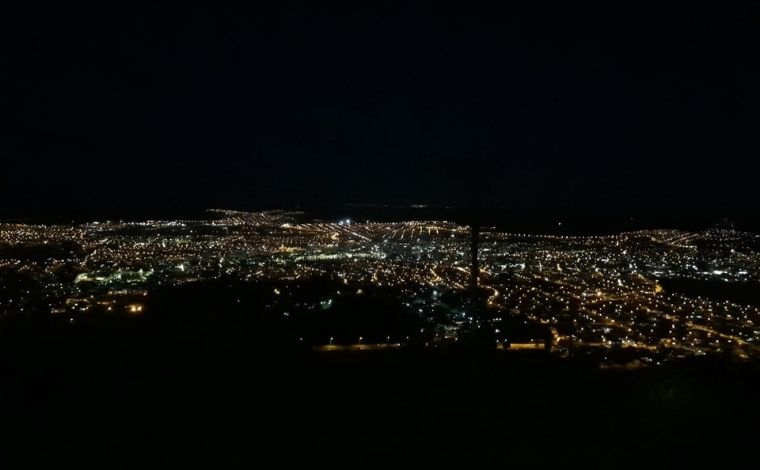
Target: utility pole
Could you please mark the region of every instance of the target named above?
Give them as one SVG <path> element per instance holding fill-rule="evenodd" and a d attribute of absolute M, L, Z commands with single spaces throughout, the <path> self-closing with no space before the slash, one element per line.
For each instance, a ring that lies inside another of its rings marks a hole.
<path fill-rule="evenodd" d="M 479 296 L 479 278 L 480 272 L 478 256 L 479 249 L 480 227 L 478 221 L 474 218 L 470 225 L 471 235 L 471 268 L 470 291 L 474 304 L 477 304 L 477 300 Z"/>

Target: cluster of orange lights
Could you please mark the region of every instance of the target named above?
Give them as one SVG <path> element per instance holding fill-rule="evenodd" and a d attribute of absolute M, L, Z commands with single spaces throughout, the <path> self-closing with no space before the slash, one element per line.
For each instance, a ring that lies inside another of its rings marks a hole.
<path fill-rule="evenodd" d="M 127 311 L 131 314 L 140 314 L 142 313 L 144 309 L 143 305 L 139 304 L 131 304 L 127 306 Z"/>

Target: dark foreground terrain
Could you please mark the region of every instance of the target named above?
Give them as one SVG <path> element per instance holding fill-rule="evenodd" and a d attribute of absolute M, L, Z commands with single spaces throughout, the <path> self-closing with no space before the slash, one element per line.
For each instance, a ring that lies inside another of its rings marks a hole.
<path fill-rule="evenodd" d="M 602 371 L 594 365 L 532 353 L 400 349 L 391 351 L 331 352 L 322 353 L 278 347 L 276 338 L 261 334 L 239 341 L 248 332 L 237 324 L 172 332 L 147 317 L 80 322 L 77 327 L 43 320 L 5 321 L 0 336 L 0 457 L 3 468 L 35 467 L 54 468 L 86 463 L 105 468 L 279 468 L 298 463 L 308 468 L 425 467 L 456 465 L 462 468 L 505 467 L 516 464 L 544 467 L 551 465 L 610 468 L 673 465 L 679 468 L 711 462 L 724 466 L 756 461 L 758 366 L 717 358 L 635 371 Z"/>

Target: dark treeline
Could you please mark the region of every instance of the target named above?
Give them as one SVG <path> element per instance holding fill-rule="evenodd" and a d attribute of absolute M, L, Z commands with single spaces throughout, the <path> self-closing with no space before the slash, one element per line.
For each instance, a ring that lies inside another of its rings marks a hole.
<path fill-rule="evenodd" d="M 53 468 L 85 463 L 107 468 L 161 467 L 214 468 L 284 467 L 290 465 L 337 468 L 458 465 L 463 468 L 504 468 L 511 465 L 608 467 L 675 466 L 714 462 L 725 466 L 753 460 L 757 420 L 758 364 L 739 364 L 722 358 L 686 361 L 640 371 L 601 371 L 591 362 L 558 359 L 540 352 L 522 354 L 480 350 L 410 348 L 388 351 L 318 353 L 283 340 L 293 336 L 285 322 L 293 319 L 247 308 L 271 294 L 264 288 L 239 296 L 185 286 L 152 295 L 144 316 L 80 315 L 72 325 L 67 318 L 34 315 L 0 321 L 0 458 L 6 469 L 30 466 Z M 355 299 L 334 306 L 338 321 L 346 321 L 345 311 L 358 307 Z M 396 329 L 419 323 L 391 315 Z M 350 322 L 357 329 L 373 324 L 373 312 L 363 320 Z M 378 311 L 393 308 L 380 303 Z"/>

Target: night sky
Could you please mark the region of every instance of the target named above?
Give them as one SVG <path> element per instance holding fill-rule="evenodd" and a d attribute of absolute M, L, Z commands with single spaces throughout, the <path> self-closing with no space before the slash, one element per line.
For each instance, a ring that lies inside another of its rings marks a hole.
<path fill-rule="evenodd" d="M 727 216 L 749 223 L 755 218 L 760 141 L 760 2 L 750 0 L 702 2 L 504 2 L 500 10 L 439 2 L 350 2 L 279 2 L 265 9 L 252 1 L 249 9 L 134 7 L 103 2 L 85 7 L 39 6 L 0 15 L 0 26 L 5 33 L 0 61 L 0 176 L 1 216 L 155 213 L 211 207 L 251 209 L 321 203 L 430 204 L 465 206 L 473 199 L 473 181 L 478 181 L 480 205 L 532 213 L 615 217 L 646 216 L 675 225 L 693 217 L 717 220 Z"/>

